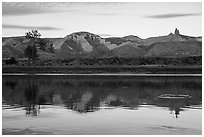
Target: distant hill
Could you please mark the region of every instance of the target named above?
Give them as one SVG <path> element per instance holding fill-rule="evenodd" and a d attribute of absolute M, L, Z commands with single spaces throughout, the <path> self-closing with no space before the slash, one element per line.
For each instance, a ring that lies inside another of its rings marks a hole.
<path fill-rule="evenodd" d="M 142 39 L 137 36 L 131 35 L 123 37 L 124 39 L 130 41 L 134 41 L 140 43 L 142 42 Z"/>
<path fill-rule="evenodd" d="M 194 56 L 198 56 L 202 55 L 202 37 L 196 37 L 181 35 L 177 28 L 174 33 L 170 33 L 169 35 L 156 37 L 152 37 L 144 39 L 140 38 L 137 36 L 131 35 L 123 37 L 117 37 L 103 38 L 97 35 L 87 32 L 79 32 L 73 33 L 68 35 L 63 38 L 42 38 L 44 45 L 49 48 L 51 45 L 53 48 L 53 53 L 49 51 L 49 49 L 42 50 L 38 49 L 40 59 L 51 59 L 58 58 L 62 59 L 73 58 L 99 58 L 122 57 L 126 58 L 145 57 L 179 57 Z M 24 57 L 24 49 L 29 45 L 29 41 L 23 36 L 16 37 L 2 37 L 2 53 L 3 58 L 7 58 L 11 57 L 22 58 Z"/>
<path fill-rule="evenodd" d="M 147 57 L 180 57 L 193 56 L 197 56 L 202 55 L 202 43 L 197 41 L 187 41 L 181 42 L 175 41 L 177 42 L 159 42 L 152 44 L 150 50 L 148 50 L 144 56 Z"/>
<path fill-rule="evenodd" d="M 3 37 L 2 40 L 2 45 L 11 45 L 15 46 L 17 44 L 21 43 L 26 39 L 25 36 L 19 36 L 15 37 Z"/>
<path fill-rule="evenodd" d="M 2 54 L 3 58 L 10 58 L 11 57 L 20 58 L 24 57 L 24 55 L 23 51 L 16 48 L 10 44 L 6 44 L 8 45 L 4 45 L 2 48 Z"/>
<path fill-rule="evenodd" d="M 176 29 L 174 33 L 175 34 L 171 33 L 170 34 L 166 36 L 152 37 L 145 39 L 142 40 L 142 42 L 143 44 L 148 46 L 153 44 L 157 42 L 177 42 L 192 41 L 199 41 L 197 37 L 194 37 L 182 35 L 178 32 L 180 31 Z"/>
<path fill-rule="evenodd" d="M 141 48 L 137 46 L 139 44 L 132 42 L 124 42 L 126 43 L 122 43 L 121 45 L 114 49 L 110 51 L 106 54 L 105 53 L 104 57 L 122 57 L 126 58 L 131 57 L 129 58 L 134 57 L 140 57 L 144 56 L 145 51 Z"/>

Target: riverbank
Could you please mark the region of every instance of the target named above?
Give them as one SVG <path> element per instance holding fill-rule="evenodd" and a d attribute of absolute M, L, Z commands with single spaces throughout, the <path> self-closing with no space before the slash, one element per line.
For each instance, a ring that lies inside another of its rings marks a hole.
<path fill-rule="evenodd" d="M 202 74 L 202 66 L 164 66 L 148 65 L 144 65 L 142 66 L 64 66 L 56 67 L 50 66 L 52 67 L 47 66 L 41 67 L 43 66 L 2 66 L 2 72 L 3 74 L 16 73 L 34 74 L 38 73 L 39 74 L 65 74 L 73 74 L 71 73 L 80 74 L 89 74 L 96 73 L 94 74 L 106 73 L 115 73 L 122 74 L 120 73 L 127 74 Z"/>

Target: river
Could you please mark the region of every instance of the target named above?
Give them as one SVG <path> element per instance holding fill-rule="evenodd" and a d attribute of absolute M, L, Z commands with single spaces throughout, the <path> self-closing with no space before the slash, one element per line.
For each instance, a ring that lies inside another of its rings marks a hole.
<path fill-rule="evenodd" d="M 2 78 L 2 126 L 3 134 L 26 134 L 30 135 L 35 134 L 56 134 L 73 135 L 71 134 L 88 135 L 92 134 L 99 135 L 117 135 L 122 134 L 147 135 L 166 134 L 171 135 L 175 134 L 192 135 L 202 135 L 202 77 L 198 76 L 122 76 L 111 75 L 109 76 L 95 76 L 75 75 L 77 76 L 65 75 L 16 75 L 4 76 Z M 164 94 L 183 95 L 189 95 L 191 98 L 176 98 L 162 99 L 157 97 Z"/>

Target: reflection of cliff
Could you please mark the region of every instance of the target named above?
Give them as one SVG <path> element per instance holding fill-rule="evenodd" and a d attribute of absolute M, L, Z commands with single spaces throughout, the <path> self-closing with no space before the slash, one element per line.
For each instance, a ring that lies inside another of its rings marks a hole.
<path fill-rule="evenodd" d="M 93 98 L 93 94 L 90 92 L 86 92 L 85 90 L 84 94 L 80 94 L 82 95 L 78 98 L 74 95 L 69 95 L 72 96 L 68 99 L 67 100 L 65 103 L 66 107 L 69 109 L 71 109 L 75 111 L 82 112 L 80 113 L 87 112 L 92 112 L 96 110 L 98 110 L 99 104 L 96 102 L 98 101 Z"/>
<path fill-rule="evenodd" d="M 29 113 L 33 112 L 37 106 L 38 109 L 40 105 L 45 105 L 49 104 L 54 105 L 62 105 L 69 109 L 82 113 L 90 112 L 94 112 L 102 107 L 124 107 L 130 109 L 136 109 L 142 104 L 148 104 L 171 108 L 169 109 L 175 111 L 176 107 L 181 108 L 189 105 L 200 104 L 202 100 L 202 82 L 201 78 L 185 78 L 153 77 L 143 77 L 131 79 L 127 78 L 117 79 L 113 78 L 91 79 L 69 79 L 62 77 L 31 77 L 27 76 L 23 78 L 19 76 L 14 77 L 8 76 L 10 77 L 3 77 L 3 101 L 8 104 L 18 104 L 23 106 L 27 106 Z M 178 94 L 187 94 L 192 96 L 191 100 L 187 103 L 179 102 L 157 101 L 156 98 L 160 95 L 165 93 Z"/>

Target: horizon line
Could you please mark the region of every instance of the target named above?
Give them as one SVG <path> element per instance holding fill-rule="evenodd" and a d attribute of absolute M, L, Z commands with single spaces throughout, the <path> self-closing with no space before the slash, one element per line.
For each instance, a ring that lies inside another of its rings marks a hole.
<path fill-rule="evenodd" d="M 145 39 L 155 37 L 166 36 L 170 34 L 175 34 L 171 32 L 165 35 L 160 35 L 152 36 L 144 38 L 141 37 L 137 35 L 132 34 L 120 36 L 116 36 L 109 34 L 98 33 L 94 33 L 86 31 L 75 31 L 77 32 L 73 32 L 61 37 L 43 37 L 43 36 L 40 38 L 63 38 L 69 35 L 76 33 L 82 32 L 89 33 L 100 36 L 102 38 L 120 38 L 130 36 L 134 36 L 138 37 L 142 39 Z M 7 36 L 3 36 L 2 34 L 2 38 L 5 37 L 22 37 L 26 35 L 21 35 Z M 183 36 L 199 37 L 202 37 L 202 34 L 198 36 L 186 35 Z M 103 34 L 105 36 L 106 34 L 107 37 L 103 37 Z M 175 29 L 177 29 L 176 27 Z"/>

